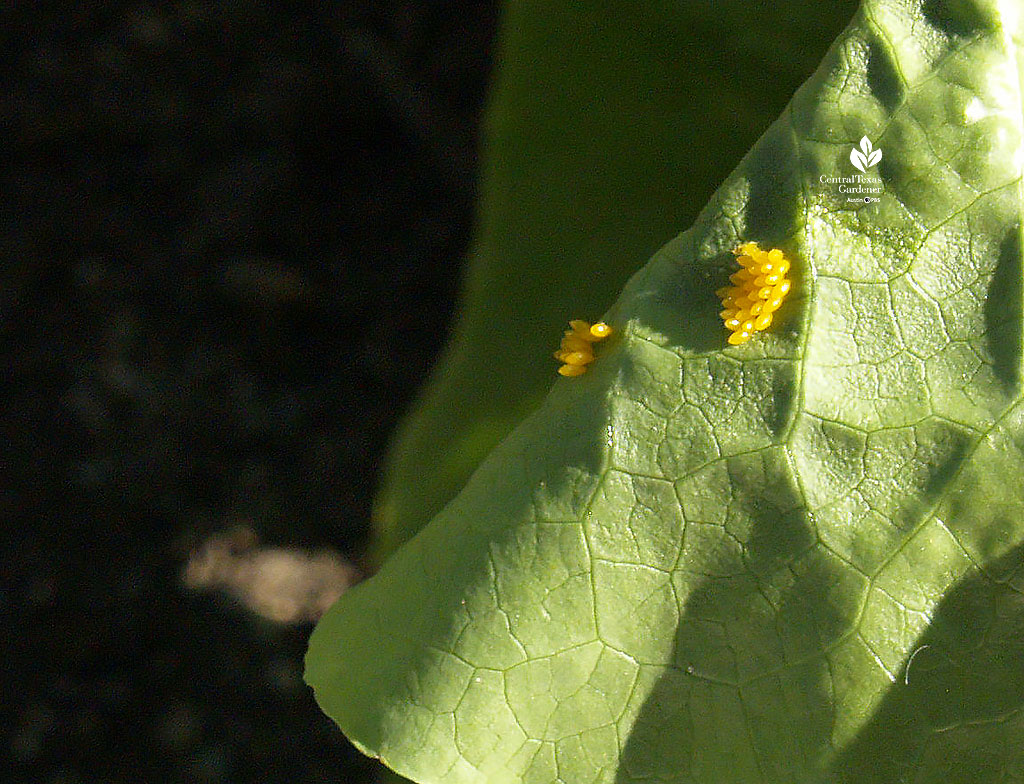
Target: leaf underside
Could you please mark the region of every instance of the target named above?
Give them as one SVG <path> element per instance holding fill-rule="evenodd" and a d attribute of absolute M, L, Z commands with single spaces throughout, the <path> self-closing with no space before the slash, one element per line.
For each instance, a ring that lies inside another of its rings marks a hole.
<path fill-rule="evenodd" d="M 479 215 L 452 340 L 412 412 L 402 422 L 391 444 L 373 510 L 375 566 L 423 527 L 458 493 L 488 453 L 546 398 L 557 365 L 549 358 L 569 317 L 594 319 L 612 303 L 626 281 L 661 244 L 693 220 L 719 183 L 783 107 L 855 6 L 848 0 L 788 0 L 789 19 L 744 0 L 719 0 L 713 4 L 625 0 L 504 0 L 497 70 L 484 127 Z M 773 48 L 761 46 L 760 30 L 771 28 Z"/>
<path fill-rule="evenodd" d="M 665 246 L 630 282 L 605 319 L 617 329 L 586 376 L 557 381 L 545 403 L 484 461 L 461 494 L 371 579 L 342 597 L 313 633 L 306 673 L 322 707 L 357 745 L 404 775 L 421 782 L 587 782 L 728 784 L 1024 782 L 1024 402 L 1021 385 L 1022 350 L 1020 4 L 867 0 L 816 72 L 717 193 L 691 229 Z M 727 347 L 715 293 L 734 268 L 731 250 L 747 240 L 782 249 L 793 262 L 794 289 L 771 330 L 738 347 Z M 871 173 L 885 183 L 877 203 L 855 204 L 820 177 L 851 176 L 850 150 L 864 135 L 884 154 Z"/>

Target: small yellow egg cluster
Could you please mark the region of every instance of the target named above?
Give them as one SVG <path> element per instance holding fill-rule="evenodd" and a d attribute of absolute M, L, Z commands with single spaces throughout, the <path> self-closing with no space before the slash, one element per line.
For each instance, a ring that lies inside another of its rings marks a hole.
<path fill-rule="evenodd" d="M 774 313 L 781 305 L 791 286 L 791 281 L 785 277 L 790 268 L 790 263 L 779 249 L 763 251 L 754 243 L 745 243 L 734 251 L 741 269 L 729 277 L 733 285 L 721 288 L 715 294 L 721 298 L 723 309 L 720 314 L 729 333 L 728 342 L 733 345 L 746 343 L 756 331 L 763 331 L 771 325 Z"/>
<path fill-rule="evenodd" d="M 587 365 L 594 361 L 593 344 L 609 336 L 613 331 L 611 327 L 603 322 L 599 322 L 592 325 L 585 321 L 579 320 L 569 321 L 570 329 L 565 331 L 561 343 L 560 349 L 554 353 L 554 358 L 564 363 L 558 370 L 561 375 L 570 377 L 582 375 L 587 369 Z"/>

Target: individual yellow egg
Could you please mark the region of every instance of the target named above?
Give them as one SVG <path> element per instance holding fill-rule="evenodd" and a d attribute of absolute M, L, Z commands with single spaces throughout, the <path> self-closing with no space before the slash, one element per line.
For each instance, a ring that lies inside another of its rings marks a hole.
<path fill-rule="evenodd" d="M 591 343 L 575 335 L 563 337 L 561 344 L 561 348 L 567 351 L 591 351 Z"/>
<path fill-rule="evenodd" d="M 595 358 L 592 352 L 575 351 L 565 353 L 561 360 L 567 364 L 576 365 L 585 365 L 594 361 Z"/>
<path fill-rule="evenodd" d="M 748 309 L 756 301 L 756 298 L 751 298 L 749 294 L 746 294 L 736 299 L 735 307 L 738 309 Z"/>
<path fill-rule="evenodd" d="M 564 364 L 558 368 L 558 373 L 562 375 L 562 376 L 571 377 L 579 376 L 586 372 L 587 369 L 585 365 L 580 365 Z"/>
<path fill-rule="evenodd" d="M 603 322 L 598 322 L 590 327 L 590 335 L 596 340 L 601 340 L 609 336 L 613 330 L 609 325 Z"/>
<path fill-rule="evenodd" d="M 751 333 L 737 330 L 731 333 L 728 338 L 728 342 L 733 345 L 739 345 L 748 341 L 751 337 Z"/>

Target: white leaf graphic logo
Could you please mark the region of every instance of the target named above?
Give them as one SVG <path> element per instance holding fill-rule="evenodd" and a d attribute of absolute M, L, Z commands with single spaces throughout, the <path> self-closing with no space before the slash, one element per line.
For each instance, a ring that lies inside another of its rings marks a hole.
<path fill-rule="evenodd" d="M 870 140 L 865 135 L 860 141 L 860 149 L 854 148 L 851 150 L 850 157 L 851 162 L 854 167 L 863 172 L 877 164 L 882 159 L 882 151 L 879 149 L 873 149 Z"/>

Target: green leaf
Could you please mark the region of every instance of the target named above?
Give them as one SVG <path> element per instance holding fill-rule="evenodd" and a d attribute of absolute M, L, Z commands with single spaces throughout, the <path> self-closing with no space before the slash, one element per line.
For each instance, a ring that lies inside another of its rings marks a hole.
<path fill-rule="evenodd" d="M 1021 383 L 1024 281 L 1021 260 L 1022 68 L 1020 3 L 868 0 L 815 73 L 718 192 L 690 230 L 668 244 L 630 281 L 606 319 L 617 329 L 586 376 L 559 381 L 543 404 L 484 461 L 461 494 L 370 580 L 344 595 L 313 632 L 306 673 L 322 707 L 360 748 L 419 782 L 638 782 L 814 784 L 885 782 L 1001 784 L 1024 781 L 1024 406 Z M 725 283 L 741 240 L 781 248 L 793 261 L 794 290 L 771 330 L 728 348 L 713 291 Z M 877 203 L 856 205 L 821 177 L 854 175 L 849 151 L 865 136 L 884 154 L 875 170 L 885 185 Z"/>
<path fill-rule="evenodd" d="M 785 104 L 854 7 L 849 0 L 792 0 L 783 21 L 775 9 L 741 0 L 723 0 L 714 4 L 624 0 L 553 2 L 507 0 L 497 73 L 487 116 L 478 227 L 454 337 L 413 414 L 403 423 L 391 450 L 374 511 L 376 562 L 420 530 L 464 485 L 484 456 L 545 398 L 557 366 L 550 357 L 568 318 L 594 318 L 606 309 L 626 281 L 661 244 L 691 222 L 714 189 Z M 771 30 L 770 46 L 760 40 L 764 30 Z"/>

